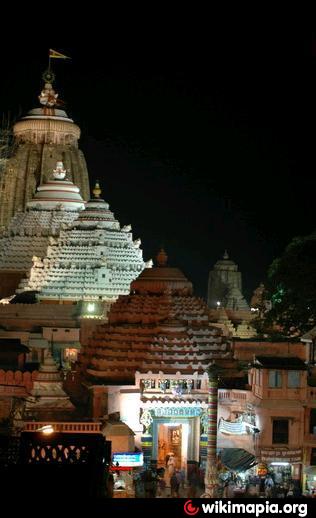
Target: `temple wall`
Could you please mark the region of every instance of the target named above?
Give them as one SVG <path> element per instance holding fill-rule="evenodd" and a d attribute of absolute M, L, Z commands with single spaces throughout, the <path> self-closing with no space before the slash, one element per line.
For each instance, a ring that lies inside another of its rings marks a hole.
<path fill-rule="evenodd" d="M 7 327 L 13 329 L 26 331 L 31 330 L 34 326 L 53 327 L 79 327 L 76 312 L 76 306 L 74 305 L 52 304 L 37 304 L 0 304 L 0 326 Z"/>
<path fill-rule="evenodd" d="M 25 210 L 27 202 L 31 200 L 38 185 L 48 180 L 52 170 L 56 167 L 56 162 L 62 160 L 67 170 L 67 175 L 80 189 L 81 194 L 84 200 L 89 199 L 90 194 L 88 174 L 86 162 L 82 151 L 76 147 L 65 144 L 56 145 L 52 144 L 21 143 L 17 148 L 14 155 L 7 161 L 6 168 L 1 177 L 0 192 L 0 228 L 8 226 L 14 214 L 19 210 Z"/>

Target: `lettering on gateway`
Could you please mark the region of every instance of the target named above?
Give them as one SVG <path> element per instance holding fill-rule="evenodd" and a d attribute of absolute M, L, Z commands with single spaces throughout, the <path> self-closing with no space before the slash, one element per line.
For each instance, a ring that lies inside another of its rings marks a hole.
<path fill-rule="evenodd" d="M 174 407 L 167 407 L 165 408 L 155 408 L 154 413 L 155 411 L 155 417 L 197 417 L 201 415 L 202 409 L 200 408 L 192 407 L 194 408 L 188 407 L 178 407 L 172 408 Z"/>

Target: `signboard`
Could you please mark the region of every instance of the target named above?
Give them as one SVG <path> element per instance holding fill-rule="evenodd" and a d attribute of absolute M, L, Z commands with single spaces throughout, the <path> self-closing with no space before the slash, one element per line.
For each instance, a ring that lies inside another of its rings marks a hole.
<path fill-rule="evenodd" d="M 202 408 L 200 407 L 191 407 L 187 406 L 185 407 L 158 407 L 154 408 L 154 413 L 155 417 L 196 417 L 200 416 L 202 412 Z"/>
<path fill-rule="evenodd" d="M 291 450 L 271 449 L 261 449 L 261 461 L 270 463 L 273 462 L 287 462 L 291 463 L 302 462 L 302 449 Z"/>
<path fill-rule="evenodd" d="M 129 452 L 123 453 L 119 452 L 117 453 L 113 453 L 113 456 L 112 461 L 114 465 L 119 464 L 119 467 L 138 467 L 143 466 L 143 453 L 141 452 Z"/>

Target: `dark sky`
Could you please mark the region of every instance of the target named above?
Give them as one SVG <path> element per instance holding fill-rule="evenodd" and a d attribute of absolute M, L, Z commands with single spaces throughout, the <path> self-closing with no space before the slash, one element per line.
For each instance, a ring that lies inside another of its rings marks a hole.
<path fill-rule="evenodd" d="M 197 295 L 206 296 L 208 271 L 227 248 L 232 258 L 240 265 L 247 298 L 263 278 L 272 260 L 294 236 L 311 232 L 315 226 L 315 96 L 316 46 L 313 42 L 313 35 L 263 34 L 254 32 L 250 39 L 249 34 L 227 34 L 187 43 L 179 41 L 172 45 L 138 46 L 125 44 L 124 49 L 106 40 L 93 50 L 84 44 L 66 47 L 52 41 L 52 47 L 72 57 L 70 62 L 58 60 L 53 62 L 56 78 L 56 89 L 67 104 L 67 111 L 82 129 L 81 147 L 85 154 L 91 181 L 99 179 L 106 199 L 122 225 L 132 223 L 134 238 L 141 237 L 145 260 L 155 256 L 159 246 L 164 245 L 172 265 L 179 266 L 194 283 Z M 37 96 L 41 87 L 41 75 L 46 66 L 47 48 L 29 44 L 23 55 L 18 48 L 1 55 L 3 75 L 0 86 L 0 111 L 17 114 L 37 105 Z"/>

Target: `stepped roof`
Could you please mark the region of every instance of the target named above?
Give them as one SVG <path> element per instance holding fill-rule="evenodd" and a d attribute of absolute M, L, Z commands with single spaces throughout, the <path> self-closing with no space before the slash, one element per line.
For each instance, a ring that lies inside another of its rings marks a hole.
<path fill-rule="evenodd" d="M 86 208 L 72 224 L 62 229 L 56 239 L 51 239 L 45 258 L 37 258 L 33 265 L 29 278 L 22 281 L 17 291 L 34 290 L 39 291 L 39 300 L 97 300 L 114 301 L 121 294 L 129 293 L 131 283 L 139 274 L 145 266 L 140 247 L 140 239 L 133 241 L 130 225 L 122 228 L 109 209 L 109 204 L 100 198 L 100 189 L 94 189 L 95 198 L 87 203 Z"/>
<path fill-rule="evenodd" d="M 178 268 L 168 268 L 164 251 L 158 255 L 158 266 L 152 269 L 153 273 L 145 269 L 131 285 L 131 294 L 120 297 L 111 307 L 108 317 L 109 323 L 98 327 L 84 349 L 81 359 L 88 379 L 98 383 L 133 383 L 136 371 L 142 373 L 152 372 L 157 373 L 174 374 L 178 372 L 191 375 L 195 372 L 203 373 L 215 358 L 226 358 L 230 351 L 227 342 L 220 329 L 209 322 L 208 309 L 204 301 L 192 295 L 192 285 Z"/>

